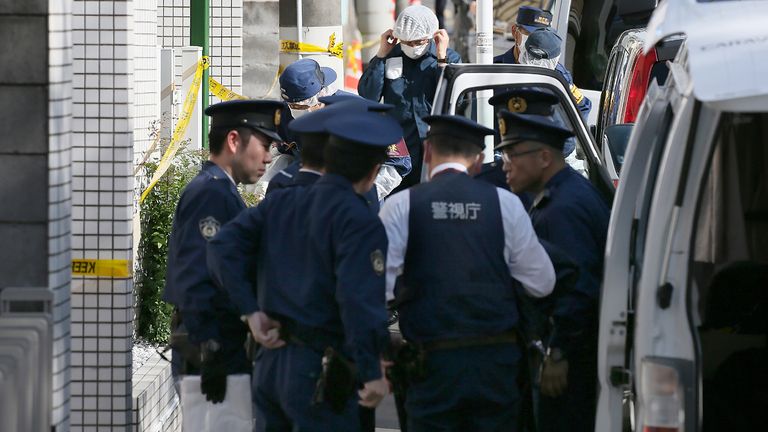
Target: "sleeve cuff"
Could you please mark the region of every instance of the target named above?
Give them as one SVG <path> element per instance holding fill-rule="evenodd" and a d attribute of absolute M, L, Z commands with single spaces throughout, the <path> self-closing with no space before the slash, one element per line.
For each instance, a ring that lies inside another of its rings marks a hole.
<path fill-rule="evenodd" d="M 364 383 L 376 380 L 382 378 L 381 367 L 379 359 L 375 358 L 366 358 L 365 360 L 361 359 L 357 361 L 358 377 L 361 383 Z"/>

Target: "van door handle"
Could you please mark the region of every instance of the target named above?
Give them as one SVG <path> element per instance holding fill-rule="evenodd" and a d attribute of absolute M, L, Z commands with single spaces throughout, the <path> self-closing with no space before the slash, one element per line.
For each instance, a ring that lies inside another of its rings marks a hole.
<path fill-rule="evenodd" d="M 663 309 L 667 309 L 671 304 L 672 296 L 674 288 L 671 283 L 667 282 L 659 287 L 656 294 L 657 300 L 658 305 Z"/>

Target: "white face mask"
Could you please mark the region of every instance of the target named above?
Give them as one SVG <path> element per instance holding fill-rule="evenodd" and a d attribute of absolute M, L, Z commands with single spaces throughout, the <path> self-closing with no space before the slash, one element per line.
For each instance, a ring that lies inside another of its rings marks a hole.
<path fill-rule="evenodd" d="M 526 51 L 521 51 L 519 62 L 522 65 L 530 65 L 543 67 L 551 70 L 555 69 L 559 61 L 559 56 L 552 59 L 538 59 L 534 58 Z"/>
<path fill-rule="evenodd" d="M 297 119 L 302 116 L 308 113 L 310 111 L 307 109 L 299 110 L 291 108 L 289 108 L 290 111 L 293 118 L 293 119 Z"/>
<path fill-rule="evenodd" d="M 405 55 L 412 59 L 417 59 L 421 57 L 426 53 L 430 43 L 428 43 L 416 47 L 412 47 L 401 43 L 401 49 Z"/>
<path fill-rule="evenodd" d="M 525 43 L 528 38 L 528 35 L 521 33 L 523 32 L 518 32 L 519 37 L 516 39 L 520 39 L 515 41 L 515 43 L 520 53 L 523 53 L 525 50 Z"/>

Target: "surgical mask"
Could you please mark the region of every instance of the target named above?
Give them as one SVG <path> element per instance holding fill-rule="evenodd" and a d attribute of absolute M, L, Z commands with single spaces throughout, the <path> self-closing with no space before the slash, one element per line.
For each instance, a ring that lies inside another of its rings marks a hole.
<path fill-rule="evenodd" d="M 307 109 L 303 109 L 299 110 L 297 109 L 289 108 L 290 111 L 293 118 L 293 119 L 297 119 L 302 116 L 308 113 L 310 111 Z"/>
<path fill-rule="evenodd" d="M 518 32 L 518 37 L 517 37 L 515 42 L 518 49 L 521 54 L 525 51 L 525 43 L 528 38 L 528 35 L 523 34 L 522 32 Z"/>
<path fill-rule="evenodd" d="M 414 47 L 409 46 L 401 43 L 401 49 L 405 55 L 412 59 L 417 59 L 421 57 L 426 53 L 429 46 L 429 43 Z"/>
<path fill-rule="evenodd" d="M 522 65 L 530 65 L 542 67 L 552 70 L 554 70 L 559 62 L 559 56 L 552 59 L 538 59 L 531 56 L 527 50 L 522 50 L 520 56 L 519 63 Z"/>

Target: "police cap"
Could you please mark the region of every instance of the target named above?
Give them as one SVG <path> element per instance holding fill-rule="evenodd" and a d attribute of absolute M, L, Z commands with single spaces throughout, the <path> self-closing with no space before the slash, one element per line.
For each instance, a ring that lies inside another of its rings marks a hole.
<path fill-rule="evenodd" d="M 367 108 L 368 111 L 374 111 L 383 112 L 388 111 L 394 108 L 394 105 L 390 104 L 384 104 L 366 99 L 351 93 L 343 93 L 337 92 L 336 94 L 322 97 L 318 100 L 327 106 L 335 105 L 342 102 L 354 101 Z"/>
<path fill-rule="evenodd" d="M 562 38 L 551 28 L 540 28 L 531 33 L 526 40 L 525 45 L 526 50 L 533 59 L 554 59 L 561 55 Z"/>
<path fill-rule="evenodd" d="M 546 91 L 542 90 L 526 88 L 521 88 L 504 92 L 494 96 L 489 99 L 488 103 L 499 109 L 504 109 L 514 113 L 529 114 L 533 114 L 545 116 L 549 116 L 554 114 L 554 106 L 560 102 L 556 96 Z"/>
<path fill-rule="evenodd" d="M 562 151 L 566 140 L 574 135 L 572 131 L 556 124 L 552 122 L 549 118 L 536 115 L 519 114 L 503 110 L 498 115 L 499 130 L 501 135 L 501 142 L 495 147 L 498 149 L 525 141 L 536 141 Z"/>
<path fill-rule="evenodd" d="M 481 150 L 485 148 L 485 136 L 494 135 L 494 130 L 483 126 L 465 117 L 458 115 L 430 115 L 422 119 L 431 126 L 427 134 L 427 138 L 438 136 L 448 136 L 463 140 L 480 148 Z"/>
<path fill-rule="evenodd" d="M 364 111 L 357 109 L 342 117 L 329 118 L 325 122 L 325 129 L 332 137 L 349 144 L 360 146 L 377 147 L 385 148 L 398 142 L 403 137 L 403 131 L 399 123 L 390 116 L 383 113 Z"/>
<path fill-rule="evenodd" d="M 516 24 L 531 33 L 540 28 L 550 27 L 553 17 L 552 13 L 532 6 L 521 6 L 518 11 Z"/>
<path fill-rule="evenodd" d="M 338 119 L 347 115 L 366 111 L 383 113 L 395 107 L 393 105 L 376 103 L 354 95 L 352 98 L 345 96 L 343 101 L 330 104 L 323 108 L 309 113 L 291 122 L 288 127 L 291 131 L 299 134 L 310 133 L 327 133 L 326 126 L 327 120 L 334 118 Z M 329 125 L 333 127 L 334 123 L 330 121 Z"/>
<path fill-rule="evenodd" d="M 212 105 L 205 109 L 205 114 L 211 117 L 211 127 L 231 128 L 246 127 L 262 133 L 275 141 L 283 141 L 276 131 L 281 121 L 281 113 L 284 106 L 283 102 L 272 100 L 233 100 Z"/>

